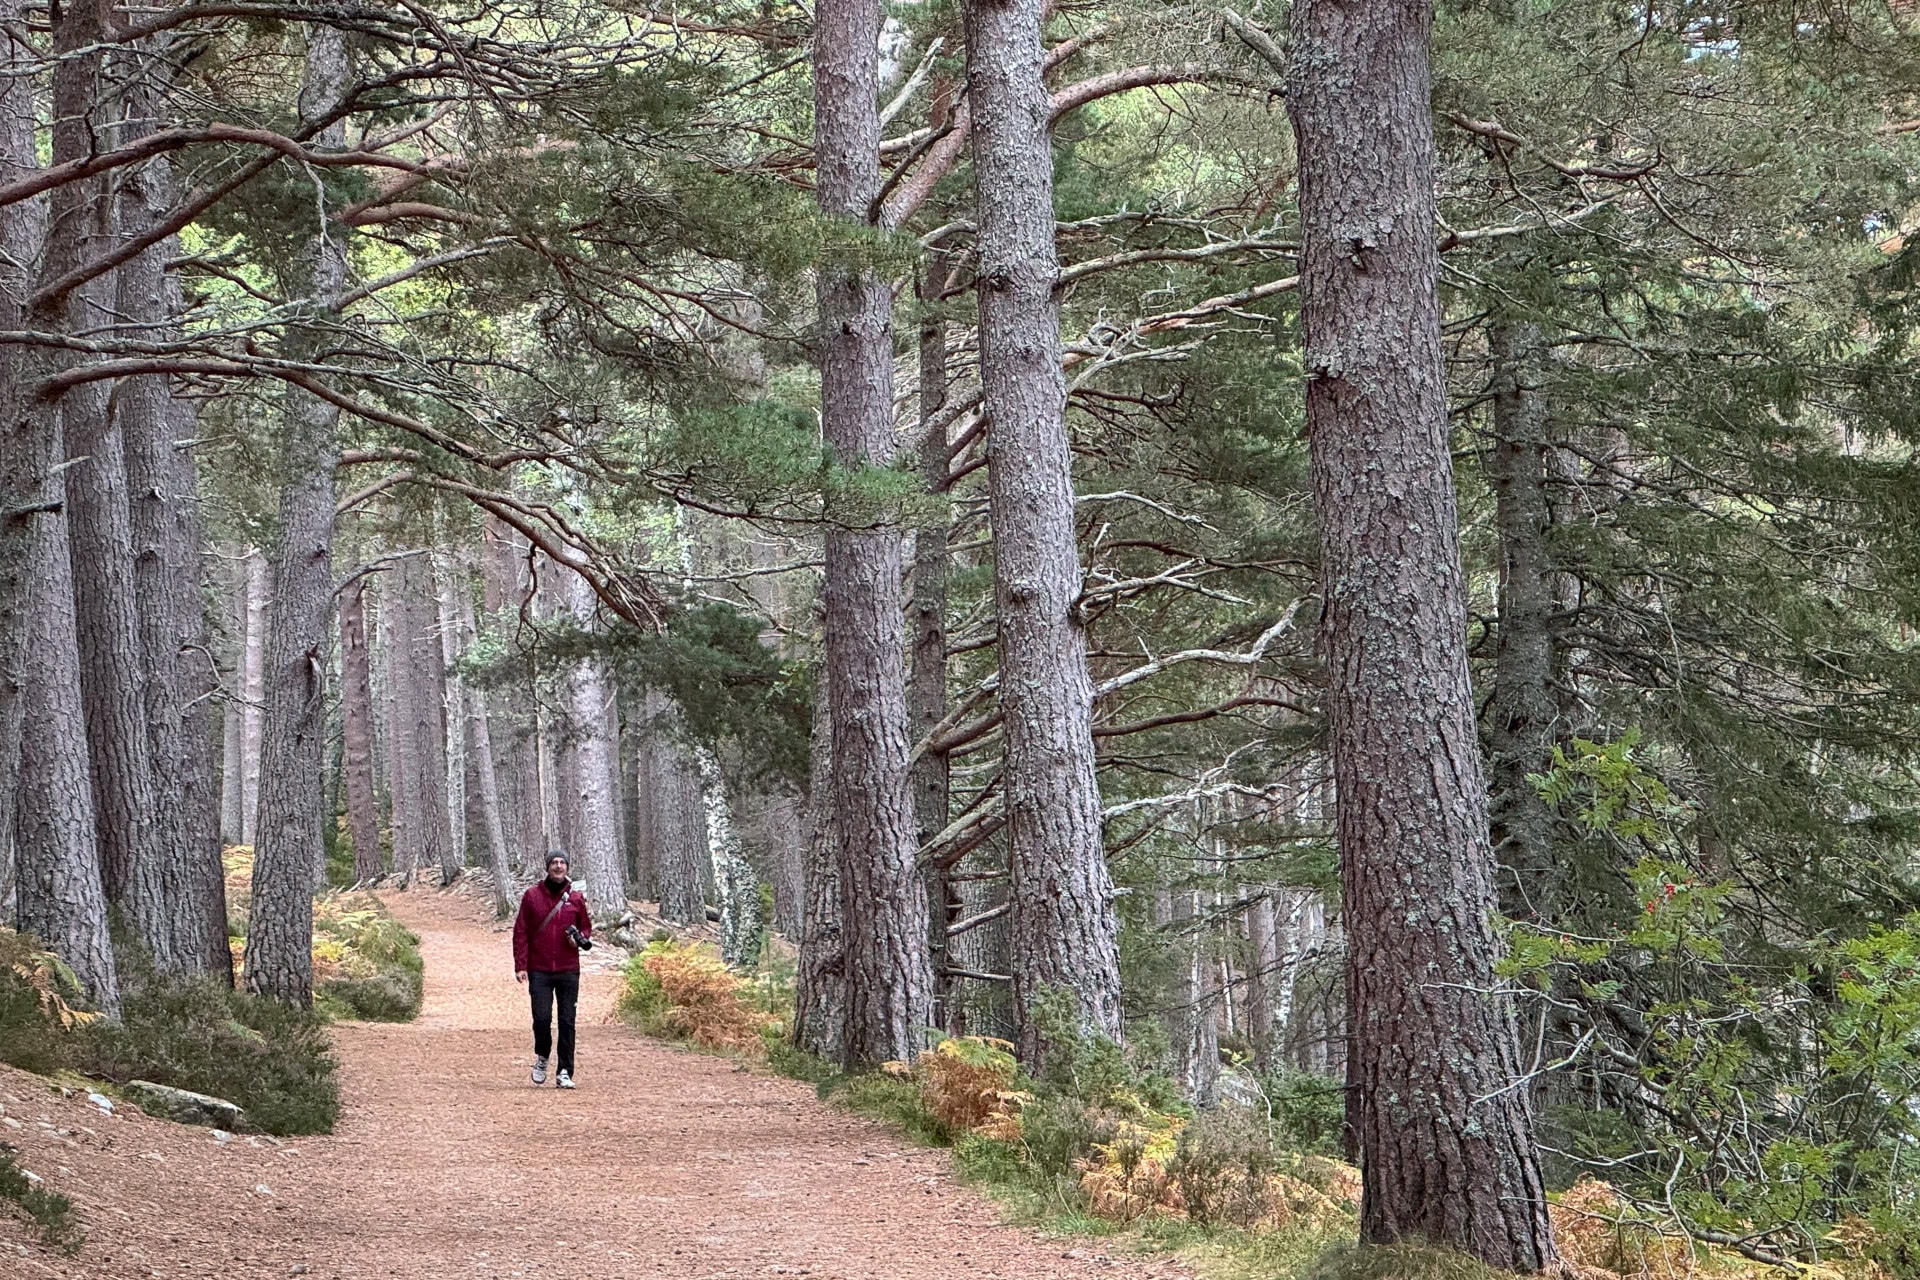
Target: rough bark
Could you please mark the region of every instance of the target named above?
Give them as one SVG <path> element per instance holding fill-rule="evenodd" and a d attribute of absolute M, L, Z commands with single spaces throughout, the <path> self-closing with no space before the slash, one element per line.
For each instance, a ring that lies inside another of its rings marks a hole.
<path fill-rule="evenodd" d="M 578 831 L 572 848 L 573 871 L 595 916 L 611 924 L 627 910 L 624 858 L 620 848 L 617 792 L 618 748 L 607 732 L 607 708 L 615 693 L 603 659 L 591 657 L 577 661 L 568 675 L 568 728 L 573 766 L 565 803 L 575 816 Z M 588 580 L 576 573 L 566 572 L 566 604 L 575 623 L 584 629 L 592 627 L 597 599 Z"/>
<path fill-rule="evenodd" d="M 96 1006 L 111 1012 L 118 1008 L 118 981 L 107 931 L 107 904 L 96 835 L 71 554 L 67 478 L 57 466 L 64 459 L 63 405 L 36 394 L 38 384 L 73 361 L 71 354 L 49 348 L 25 348 L 11 358 L 0 398 L 0 575 L 0 685 L 6 689 L 0 734 L 19 743 L 14 816 L 17 910 L 20 925 L 65 957 Z M 86 157 L 103 144 L 94 119 L 104 100 L 99 81 L 103 7 L 69 5 L 54 17 L 51 160 L 57 164 Z M 48 283 L 75 269 L 104 225 L 106 195 L 100 183 L 65 183 L 48 197 L 36 284 Z M 65 333 L 78 317 L 72 295 L 61 294 L 13 316 L 25 328 Z M 9 168 L 31 168 L 35 154 L 26 120 L 25 82 L 9 123 Z M 17 262 L 35 261 L 32 240 L 42 228 L 34 211 L 7 215 L 5 248 L 21 250 Z"/>
<path fill-rule="evenodd" d="M 356 577 L 342 594 L 340 608 L 343 740 L 343 762 L 349 834 L 353 846 L 356 882 L 370 882 L 384 873 L 384 859 L 380 844 L 379 819 L 374 777 L 373 738 L 374 709 L 371 679 L 371 664 L 365 623 L 364 578 Z"/>
<path fill-rule="evenodd" d="M 93 1006 L 113 1014 L 118 1011 L 119 985 L 108 930 L 108 903 L 101 875 L 79 674 L 78 643 L 64 518 L 51 512 L 33 518 L 39 527 L 26 563 L 33 584 L 26 603 L 25 651 L 17 661 L 25 720 L 32 730 L 23 735 L 19 757 L 15 828 L 17 859 L 17 915 L 19 927 L 62 956 L 71 967 Z M 51 500 L 60 498 L 57 476 L 42 492 Z M 54 417 L 53 443 L 58 447 L 58 417 Z"/>
<path fill-rule="evenodd" d="M 211 712 L 219 682 L 208 644 L 203 588 L 206 541 L 195 498 L 194 409 L 174 396 L 164 375 L 146 375 L 121 380 L 114 395 L 114 412 L 122 424 L 134 551 L 134 582 L 146 679 L 146 715 L 156 796 L 155 821 L 168 870 L 170 947 L 188 959 L 183 971 L 217 974 L 232 982 L 232 959 L 226 936 L 225 880 L 221 857 L 219 796 L 215 788 Z M 178 285 L 165 266 L 179 251 L 178 237 L 167 237 L 117 270 L 118 310 L 122 319 L 163 340 L 178 333 L 181 307 Z M 170 210 L 175 200 L 171 166 L 163 156 L 125 177 L 117 196 L 116 233 L 124 238 L 147 234 Z M 131 96 L 138 116 L 126 131 L 145 132 L 157 127 L 156 88 L 143 83 Z"/>
<path fill-rule="evenodd" d="M 980 222 L 979 324 L 984 405 L 990 421 L 988 440 L 990 520 L 994 541 L 1011 887 L 1011 941 L 1020 1049 L 1035 1064 L 1045 1055 L 1034 1017 L 1037 1001 L 1066 996 L 1083 1031 L 1117 1040 L 1121 1035 L 1118 923 L 1103 844 L 1091 724 L 1092 692 L 1077 605 L 1081 585 L 1059 335 L 1049 94 L 1043 81 L 1043 0 L 976 0 L 967 7 L 968 85 Z"/>
<path fill-rule="evenodd" d="M 407 655 L 410 651 L 408 605 L 396 571 L 383 573 L 374 597 L 377 606 L 372 647 L 375 665 L 375 706 L 384 731 L 384 769 L 388 799 L 392 873 L 404 886 L 409 884 L 419 864 L 420 825 L 414 725 L 409 692 L 411 684 Z"/>
<path fill-rule="evenodd" d="M 511 862 L 518 878 L 526 859 L 539 856 L 548 846 L 542 796 L 537 714 L 526 687 L 495 691 L 488 705 L 497 718 L 491 725 L 495 737 L 497 773 L 510 823 Z M 483 527 L 483 603 L 487 613 L 488 627 L 510 633 L 518 624 L 520 611 L 528 600 L 525 543 L 497 517 L 488 516 Z"/>
<path fill-rule="evenodd" d="M 288 1005 L 311 1006 L 312 869 L 323 858 L 325 699 L 333 584 L 331 569 L 338 408 L 306 391 L 288 388 L 279 460 L 281 487 L 279 534 L 266 658 L 268 684 L 262 746 L 250 926 L 242 977 L 248 989 Z M 298 359 L 317 355 L 329 340 L 323 327 L 346 281 L 346 230 L 321 223 L 289 275 L 313 322 L 293 327 L 287 343 Z M 299 103 L 302 117 L 310 120 L 331 110 L 347 87 L 347 56 L 344 38 L 337 30 L 315 26 L 310 33 Z M 317 145 L 334 148 L 344 143 L 344 126 L 336 124 L 318 132 Z"/>
<path fill-rule="evenodd" d="M 403 720 L 396 723 L 397 736 L 405 748 L 395 756 L 405 775 L 407 861 L 415 872 L 432 870 L 443 884 L 449 882 L 447 778 L 441 682 L 443 672 L 440 645 L 433 625 L 437 614 L 431 566 L 425 555 L 413 555 L 404 560 L 397 576 L 396 609 L 396 705 Z"/>
<path fill-rule="evenodd" d="M 1438 295 L 1429 39 L 1433 7 L 1425 0 L 1297 0 L 1291 15 L 1293 67 L 1288 97 L 1299 157 L 1307 417 L 1322 566 L 1329 711 L 1349 955 L 1348 1122 L 1363 1171 L 1362 1241 L 1420 1239 L 1460 1250 L 1506 1271 L 1536 1272 L 1556 1262 L 1525 1089 L 1512 1088 L 1519 1066 L 1510 1008 L 1494 1000 L 1493 863 L 1466 651 L 1466 608 L 1448 434 Z"/>
<path fill-rule="evenodd" d="M 807 835 L 804 799 L 788 791 L 782 791 L 770 799 L 762 808 L 756 823 L 773 892 L 774 906 L 773 927 L 787 939 L 799 939 L 804 928 L 805 908 L 805 862 Z"/>
<path fill-rule="evenodd" d="M 636 900 L 658 901 L 658 883 L 651 852 L 653 841 L 651 827 L 652 817 L 644 798 L 647 781 L 645 753 L 647 738 L 644 728 L 645 717 L 639 698 L 622 683 L 618 700 L 617 713 L 619 728 L 623 855 L 630 893 Z"/>
<path fill-rule="evenodd" d="M 809 778 L 808 827 L 804 868 L 805 911 L 798 951 L 793 1041 L 800 1049 L 832 1062 L 840 1058 L 845 1022 L 846 1002 L 839 867 L 833 808 L 832 716 L 827 692 L 817 694 L 813 720 Z"/>
<path fill-rule="evenodd" d="M 13 393 L 2 392 L 5 416 L 0 422 L 0 912 L 11 919 L 14 902 L 14 804 L 22 719 L 23 674 L 20 669 L 31 584 L 30 568 L 41 520 L 27 510 L 42 500 L 47 468 L 57 460 Z M 0 42 L 0 183 L 26 176 L 35 165 L 34 116 L 30 72 L 34 54 L 23 41 Z M 31 265 L 41 240 L 41 204 L 35 200 L 0 209 L 0 328 L 19 329 L 23 319 L 19 300 L 27 296 Z M 21 387 L 20 347 L 0 348 L 0 389 Z M 11 28 L 23 20 L 20 0 L 0 0 L 0 24 Z"/>
<path fill-rule="evenodd" d="M 1249 1045 L 1254 1066 L 1262 1072 L 1272 1071 L 1281 1059 L 1280 1029 L 1285 1025 L 1278 1011 L 1278 1000 L 1274 985 L 1280 966 L 1275 905 L 1271 887 L 1248 899 L 1243 921 L 1247 941 L 1248 961 L 1245 1006 Z"/>
<path fill-rule="evenodd" d="M 1547 538 L 1553 515 L 1547 489 L 1547 409 L 1541 383 L 1541 336 L 1537 325 L 1511 321 L 1494 324 L 1490 337 L 1494 365 L 1493 440 L 1484 465 L 1494 494 L 1501 564 L 1493 690 L 1486 713 L 1490 821 L 1504 910 L 1517 918 L 1553 918 L 1565 899 L 1566 868 L 1555 853 L 1554 816 L 1527 776 L 1548 770 L 1561 712 L 1555 693 L 1555 577 Z"/>
<path fill-rule="evenodd" d="M 825 658 L 833 717 L 834 796 L 841 879 L 847 1001 L 841 1061 L 850 1068 L 912 1058 L 919 1049 L 919 1030 L 932 1019 L 932 975 L 926 952 L 929 910 L 916 863 L 916 826 L 909 778 L 905 675 L 900 630 L 904 604 L 901 537 L 897 527 L 828 527 L 825 557 Z M 889 464 L 895 454 L 892 413 L 891 287 L 870 270 L 829 265 L 819 273 L 822 423 L 826 444 L 848 466 Z M 880 0 L 827 0 L 817 9 L 814 40 L 817 194 L 824 213 L 865 226 L 880 186 L 876 48 L 881 18 Z"/>
<path fill-rule="evenodd" d="M 685 924 L 706 919 L 706 882 L 711 870 L 699 800 L 699 780 L 683 749 L 671 732 L 674 714 L 671 702 L 662 693 L 650 692 L 644 697 L 643 805 L 657 871 L 660 914 L 667 921 Z"/>
<path fill-rule="evenodd" d="M 936 499 L 937 515 L 915 531 L 910 614 L 911 643 L 907 715 L 913 738 L 925 741 L 946 715 L 947 583 L 951 514 L 945 503 L 949 465 L 947 430 L 941 415 L 947 400 L 946 325 L 936 311 L 929 311 L 920 322 L 918 348 L 919 473 L 926 491 Z M 963 907 L 942 860 L 927 860 L 924 870 L 929 911 L 929 957 L 934 979 L 934 1025 L 951 1028 L 948 928 L 959 919 Z M 928 749 L 912 767 L 910 774 L 915 807 L 917 840 L 922 847 L 948 825 L 950 800 L 949 762 L 944 751 Z M 919 284 L 921 306 L 929 307 L 938 299 L 942 260 L 934 255 L 925 266 Z"/>
<path fill-rule="evenodd" d="M 501 797 L 490 710 L 491 696 L 485 689 L 466 689 L 467 734 L 483 834 L 487 845 L 487 865 L 494 881 L 496 914 L 505 916 L 517 901 L 511 855 Z M 455 561 L 450 574 L 450 587 L 446 599 L 452 626 L 454 658 L 463 654 L 476 643 L 477 637 L 470 571 L 463 561 Z"/>
<path fill-rule="evenodd" d="M 106 381 L 79 386 L 62 398 L 61 410 L 69 464 L 66 491 L 86 726 L 103 880 L 106 891 L 164 974 L 190 972 L 190 958 L 175 952 L 166 923 L 179 905 L 166 890 L 167 863 L 156 821 L 159 800 L 146 721 L 148 689 L 134 590 L 134 555 L 121 420 L 110 412 Z M 112 322 L 105 296 L 108 279 L 80 291 L 73 308 L 73 321 L 91 330 Z M 89 238 L 90 254 L 107 247 L 103 233 Z"/>

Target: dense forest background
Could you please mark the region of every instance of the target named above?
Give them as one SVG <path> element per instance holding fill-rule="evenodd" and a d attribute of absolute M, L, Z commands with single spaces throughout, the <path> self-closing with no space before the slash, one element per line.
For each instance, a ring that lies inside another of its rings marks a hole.
<path fill-rule="evenodd" d="M 233 981 L 221 849 L 254 851 L 242 987 L 296 1006 L 312 1002 L 310 899 L 320 886 L 490 873 L 504 911 L 551 847 L 565 848 L 603 926 L 644 900 L 671 922 L 718 918 L 728 961 L 752 966 L 772 929 L 798 950 L 798 1043 L 849 1068 L 912 1057 L 941 1033 L 1006 1038 L 1036 1073 L 1074 1036 L 1111 1039 L 1195 1106 L 1277 1100 L 1302 1141 L 1337 1145 L 1355 1026 L 1336 817 L 1323 557 L 1308 400 L 1354 351 L 1306 353 L 1301 264 L 1310 13 L 1173 4 L 714 3 L 669 10 L 585 2 L 0 4 L 0 896 L 102 1012 L 144 982 Z M 1770 1263 L 1832 1254 L 1839 1223 L 1867 1220 L 1889 1267 L 1911 1267 L 1920 1057 L 1920 666 L 1913 328 L 1920 30 L 1906 5 L 1447 1 L 1432 19 L 1433 241 L 1467 648 L 1492 841 L 1496 1020 L 1548 1188 L 1594 1174 L 1698 1238 Z M 1358 265 L 1392 227 L 1358 199 L 1327 223 Z M 1418 539 L 1341 563 L 1425 564 Z M 1398 740 L 1446 772 L 1439 738 Z"/>

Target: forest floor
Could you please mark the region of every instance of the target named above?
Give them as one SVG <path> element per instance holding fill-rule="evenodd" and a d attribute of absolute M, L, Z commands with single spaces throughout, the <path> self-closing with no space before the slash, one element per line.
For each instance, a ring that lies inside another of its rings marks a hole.
<path fill-rule="evenodd" d="M 1102 1254 L 1099 1243 L 1056 1240 L 999 1223 L 993 1204 L 955 1182 L 944 1157 L 819 1101 L 810 1087 L 649 1040 L 610 1019 L 620 979 L 612 947 L 594 952 L 583 982 L 576 1092 L 530 1086 L 524 990 L 513 983 L 507 936 L 471 898 L 426 889 L 381 894 L 396 916 L 422 936 L 426 983 L 423 1014 L 409 1025 L 339 1023 L 334 1034 L 344 1089 L 342 1121 L 332 1136 L 274 1141 L 170 1124 L 123 1109 L 109 1118 L 82 1096 L 62 1097 L 39 1079 L 0 1066 L 0 1138 L 21 1149 L 20 1163 L 73 1200 L 89 1239 L 72 1258 L 43 1246 L 27 1221 L 0 1212 L 0 1275 L 15 1278 L 411 1277 L 417 1280 L 536 1276 L 716 1280 L 808 1275 L 823 1280 L 932 1280 L 951 1276 L 1131 1280 L 1184 1275 L 1172 1262 Z"/>

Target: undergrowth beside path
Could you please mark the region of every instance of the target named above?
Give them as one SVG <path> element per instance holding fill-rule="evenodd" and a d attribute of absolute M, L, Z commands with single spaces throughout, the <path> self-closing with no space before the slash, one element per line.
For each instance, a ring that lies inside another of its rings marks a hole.
<path fill-rule="evenodd" d="M 250 996 L 214 979 L 176 985 L 161 981 L 139 955 L 124 947 L 118 963 L 127 987 L 119 1020 L 102 1019 L 80 1004 L 72 974 L 58 958 L 12 930 L 0 929 L 0 1062 L 43 1076 L 73 1075 L 110 1094 L 137 1080 L 219 1097 L 240 1106 L 251 1129 L 278 1136 L 330 1132 L 338 1117 L 341 1097 L 327 1026 L 333 1020 L 408 1021 L 419 1013 L 424 982 L 419 939 L 369 894 L 335 892 L 315 899 L 315 1010 L 309 1013 Z M 244 946 L 251 850 L 228 850 L 229 933 L 237 960 Z"/>

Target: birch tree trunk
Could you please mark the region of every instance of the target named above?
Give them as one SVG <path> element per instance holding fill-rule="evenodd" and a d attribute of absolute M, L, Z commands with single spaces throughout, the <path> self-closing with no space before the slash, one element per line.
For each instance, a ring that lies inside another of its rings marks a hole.
<path fill-rule="evenodd" d="M 323 857 L 325 697 L 333 584 L 331 567 L 338 408 L 314 395 L 290 388 L 279 461 L 281 478 L 280 535 L 267 648 L 268 694 L 263 734 L 251 918 L 243 975 L 248 990 L 294 1006 L 311 1006 L 312 869 Z M 316 224 L 303 261 L 293 267 L 290 296 L 303 297 L 311 322 L 293 330 L 288 346 L 300 357 L 318 354 L 328 340 L 324 327 L 346 282 L 346 229 Z M 315 25 L 310 32 L 299 110 L 306 120 L 326 114 L 347 90 L 347 56 L 344 38 L 337 29 Z M 345 127 L 336 123 L 319 132 L 316 145 L 332 148 L 344 145 Z"/>
<path fill-rule="evenodd" d="M 437 625 L 442 721 L 444 725 L 444 774 L 447 792 L 447 841 L 444 865 L 453 868 L 449 880 L 468 864 L 469 805 L 467 791 L 471 726 L 468 704 L 470 694 L 453 669 L 463 650 L 454 598 L 460 574 L 443 550 L 432 555 L 431 571 L 436 590 Z"/>
<path fill-rule="evenodd" d="M 701 784 L 701 801 L 706 823 L 707 841 L 719 903 L 722 958 L 731 967 L 744 967 L 755 960 L 762 926 L 758 878 L 745 858 L 728 798 L 726 782 L 717 759 L 707 748 L 699 747 L 693 752 Z"/>
<path fill-rule="evenodd" d="M 245 632 L 240 689 L 241 706 L 240 795 L 241 814 L 240 843 L 252 846 L 255 842 L 266 705 L 266 671 L 269 625 L 273 601 L 272 568 L 263 551 L 253 546 L 247 552 L 245 588 Z"/>
<path fill-rule="evenodd" d="M 1500 1270 L 1534 1273 L 1557 1263 L 1525 1089 L 1510 1088 L 1520 1069 L 1510 1009 L 1494 1000 L 1493 863 L 1466 650 L 1466 594 L 1459 553 L 1438 304 L 1428 0 L 1297 0 L 1291 12 L 1293 70 L 1287 96 L 1299 153 L 1306 403 L 1324 588 L 1329 712 L 1348 948 L 1348 1120 L 1363 1167 L 1362 1241 L 1421 1239 L 1465 1252 Z"/>
<path fill-rule="evenodd" d="M 384 872 L 374 778 L 373 743 L 374 710 L 364 604 L 365 579 L 357 577 L 342 594 L 340 609 L 342 688 L 343 754 L 349 832 L 354 852 L 356 882 L 366 883 L 378 879 Z"/>
<path fill-rule="evenodd" d="M 222 741 L 219 824 L 220 840 L 223 845 L 241 844 L 248 820 L 244 813 L 245 734 L 244 675 L 247 622 L 246 555 L 222 550 L 215 556 L 220 572 L 223 632 L 221 722 Z"/>
<path fill-rule="evenodd" d="M 1076 605 L 1081 589 L 1059 334 L 1049 95 L 1043 80 L 1042 0 L 971 0 L 967 7 L 968 84 L 980 221 L 978 299 L 984 404 L 991 423 L 988 438 L 990 520 L 994 539 L 1011 888 L 1014 994 L 1022 1055 L 1037 1066 L 1046 1052 L 1033 1018 L 1036 1002 L 1054 992 L 1069 997 L 1083 1031 L 1118 1041 L 1122 1035 L 1117 916 L 1104 850 L 1091 724 L 1092 690 Z"/>
<path fill-rule="evenodd" d="M 897 527 L 854 528 L 830 525 L 825 539 L 825 666 L 833 715 L 834 798 L 840 869 L 847 1011 L 840 1060 L 851 1069 L 916 1056 L 920 1030 L 932 1020 L 933 982 L 927 955 L 928 909 L 916 862 L 918 842 L 908 770 L 909 749 L 901 627 L 904 603 L 901 540 Z M 824 214 L 866 226 L 880 188 L 877 44 L 881 20 L 880 0 L 825 0 L 816 11 L 814 46 L 817 194 Z M 891 287 L 868 268 L 827 265 L 819 274 L 822 421 L 826 444 L 846 466 L 889 465 L 895 454 L 892 409 Z"/>

